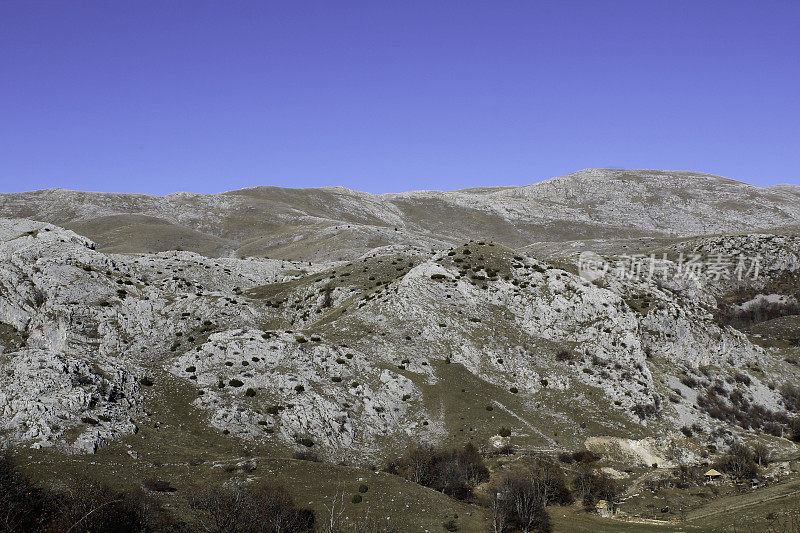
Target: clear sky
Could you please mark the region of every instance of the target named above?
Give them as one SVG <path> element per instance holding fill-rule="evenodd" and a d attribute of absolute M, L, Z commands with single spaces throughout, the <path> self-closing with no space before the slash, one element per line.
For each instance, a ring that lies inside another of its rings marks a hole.
<path fill-rule="evenodd" d="M 800 181 L 800 1 L 618 1 L 390 0 L 260 1 L 88 0 L 72 1 L 0 0 L 0 192 L 56 187 L 163 194 L 177 191 L 216 192 L 257 185 L 300 187 L 335 185 L 375 192 L 524 184 L 590 167 L 675 169 L 704 171 L 760 185 Z"/>

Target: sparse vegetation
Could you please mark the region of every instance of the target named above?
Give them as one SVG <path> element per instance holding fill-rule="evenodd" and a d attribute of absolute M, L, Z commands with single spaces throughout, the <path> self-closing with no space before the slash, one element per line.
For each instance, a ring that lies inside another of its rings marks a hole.
<path fill-rule="evenodd" d="M 263 484 L 254 487 L 236 486 L 211 487 L 192 494 L 188 497 L 188 504 L 194 515 L 194 519 L 199 529 L 206 531 L 244 533 L 263 531 L 276 531 L 297 533 L 314 531 L 315 517 L 311 510 L 298 508 L 290 494 L 283 486 Z"/>
<path fill-rule="evenodd" d="M 738 329 L 745 329 L 759 323 L 769 320 L 790 315 L 800 315 L 800 302 L 795 301 L 781 302 L 772 302 L 763 297 L 743 308 L 739 306 L 731 305 L 721 305 L 715 314 L 715 320 L 719 323 L 725 325 L 729 325 Z"/>

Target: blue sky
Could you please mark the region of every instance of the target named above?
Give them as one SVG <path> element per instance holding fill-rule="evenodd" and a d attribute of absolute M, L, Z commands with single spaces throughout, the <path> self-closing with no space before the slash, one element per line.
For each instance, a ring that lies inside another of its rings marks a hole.
<path fill-rule="evenodd" d="M 756 184 L 800 183 L 800 2 L 792 1 L 476 1 L 181 1 L 163 0 L 54 2 L 5 0 L 0 3 L 0 192 L 10 192 L 51 187 L 162 194 L 178 191 L 215 192 L 257 185 L 300 187 L 338 185 L 374 192 L 524 184 L 589 167 L 682 169 L 704 171 Z"/>

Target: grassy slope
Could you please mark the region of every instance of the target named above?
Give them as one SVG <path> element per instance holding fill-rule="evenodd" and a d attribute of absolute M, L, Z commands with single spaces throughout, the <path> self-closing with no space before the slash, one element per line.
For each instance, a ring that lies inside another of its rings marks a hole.
<path fill-rule="evenodd" d="M 454 500 L 444 495 L 394 476 L 369 469 L 349 467 L 290 459 L 291 451 L 274 445 L 245 444 L 224 436 L 207 425 L 201 413 L 190 407 L 195 392 L 168 374 L 159 374 L 145 393 L 145 407 L 152 421 L 141 424 L 137 434 L 103 448 L 96 455 L 65 455 L 49 450 L 18 450 L 17 456 L 22 466 L 36 478 L 48 482 L 94 478 L 121 489 L 138 487 L 145 479 L 167 480 L 177 491 L 173 494 L 160 494 L 162 501 L 179 516 L 188 516 L 181 497 L 211 484 L 219 484 L 235 480 L 263 480 L 285 484 L 301 504 L 312 507 L 321 521 L 336 494 L 344 495 L 345 518 L 356 519 L 368 513 L 372 517 L 392 517 L 391 522 L 403 531 L 439 530 L 443 521 L 456 517 L 462 531 L 485 531 L 487 518 L 483 509 Z M 360 504 L 353 504 L 350 500 L 362 483 L 370 487 Z M 236 465 L 254 459 L 258 465 L 254 472 L 246 472 Z M 132 458 L 128 451 L 138 453 L 138 459 Z"/>
<path fill-rule="evenodd" d="M 189 250 L 197 252 L 208 257 L 216 257 L 226 255 L 226 251 L 233 248 L 233 244 L 221 238 L 171 223 L 160 218 L 139 215 L 128 214 L 102 217 L 86 221 L 79 221 L 62 224 L 65 228 L 70 229 L 93 240 L 98 246 L 98 250 L 108 253 L 152 253 L 171 250 Z"/>

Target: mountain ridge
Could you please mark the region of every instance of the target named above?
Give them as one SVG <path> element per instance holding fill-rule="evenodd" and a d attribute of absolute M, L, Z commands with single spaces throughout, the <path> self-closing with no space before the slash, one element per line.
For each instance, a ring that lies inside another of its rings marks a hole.
<path fill-rule="evenodd" d="M 517 248 L 539 242 L 733 233 L 800 224 L 800 208 L 793 187 L 760 187 L 709 174 L 687 171 L 587 169 L 524 186 L 482 187 L 449 191 L 416 191 L 375 194 L 337 187 L 295 189 L 270 186 L 260 186 L 213 194 L 179 192 L 164 196 L 125 193 L 106 193 L 48 189 L 33 192 L 0 194 L 0 215 L 11 218 L 31 218 L 68 227 L 95 241 L 101 250 L 137 254 L 178 248 L 216 256 L 259 256 L 304 260 L 343 260 L 357 257 L 377 246 L 422 244 L 437 249 L 459 243 L 465 233 Z"/>
<path fill-rule="evenodd" d="M 533 186 L 547 182 L 585 173 L 597 171 L 606 172 L 661 172 L 667 174 L 682 174 L 703 177 L 716 178 L 724 181 L 746 185 L 762 189 L 777 187 L 800 187 L 800 185 L 792 184 L 787 182 L 764 186 L 755 185 L 744 181 L 704 172 L 687 170 L 668 170 L 637 168 L 612 168 L 590 167 L 570 173 L 546 178 L 530 183 L 519 185 L 498 185 L 467 187 L 452 189 L 414 189 L 396 192 L 372 193 L 339 185 L 327 185 L 312 187 L 288 187 L 273 185 L 255 185 L 212 193 L 203 193 L 184 190 L 161 195 L 149 193 L 123 192 L 108 192 L 97 190 L 72 189 L 63 187 L 53 187 L 1 194 L 15 194 L 20 195 L 53 191 L 96 194 L 147 196 L 166 198 L 173 195 L 186 194 L 208 196 L 223 195 L 253 189 L 267 188 L 293 190 L 338 190 L 374 196 L 401 195 L 424 192 L 443 193 L 480 191 L 486 189 L 495 189 L 499 190 Z"/>

